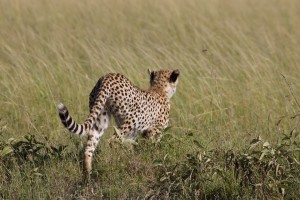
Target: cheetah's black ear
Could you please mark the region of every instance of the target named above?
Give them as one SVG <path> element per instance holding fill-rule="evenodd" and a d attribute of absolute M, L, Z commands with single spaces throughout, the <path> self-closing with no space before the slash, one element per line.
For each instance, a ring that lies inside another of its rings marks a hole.
<path fill-rule="evenodd" d="M 180 74 L 178 69 L 177 69 L 173 71 L 170 76 L 170 80 L 168 81 L 172 82 L 176 82 L 177 79 L 179 75 Z"/>
<path fill-rule="evenodd" d="M 148 72 L 150 76 L 150 83 L 152 83 L 156 75 L 156 72 L 154 71 L 150 71 L 152 70 L 148 69 Z"/>

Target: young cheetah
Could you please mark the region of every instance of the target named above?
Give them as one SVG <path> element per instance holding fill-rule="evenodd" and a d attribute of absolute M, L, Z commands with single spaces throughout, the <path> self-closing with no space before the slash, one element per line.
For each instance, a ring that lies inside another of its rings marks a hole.
<path fill-rule="evenodd" d="M 89 105 L 90 113 L 83 124 L 77 124 L 70 115 L 67 108 L 61 103 L 58 106 L 59 115 L 62 123 L 70 132 L 80 135 L 88 135 L 87 143 L 84 155 L 84 164 L 83 168 L 85 173 L 90 173 L 92 168 L 92 157 L 99 140 L 108 126 L 111 115 L 114 117 L 120 134 L 115 134 L 115 139 L 130 138 L 135 138 L 135 134 L 138 130 L 144 137 L 153 137 L 161 132 L 159 131 L 167 127 L 169 119 L 170 103 L 170 98 L 174 95 L 178 82 L 179 70 L 160 70 L 158 71 L 149 71 L 150 79 L 150 85 L 149 89 L 145 90 L 140 89 L 134 85 L 124 76 L 120 74 L 110 73 L 100 78 L 90 94 L 89 101 Z"/>

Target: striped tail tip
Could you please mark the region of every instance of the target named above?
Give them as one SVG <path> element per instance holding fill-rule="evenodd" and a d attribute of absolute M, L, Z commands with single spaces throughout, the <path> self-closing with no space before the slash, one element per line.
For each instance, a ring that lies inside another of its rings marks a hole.
<path fill-rule="evenodd" d="M 58 111 L 61 113 L 65 113 L 67 110 L 63 103 L 59 103 L 57 106 Z"/>
<path fill-rule="evenodd" d="M 69 115 L 67 108 L 61 103 L 59 103 L 57 107 L 58 111 L 59 111 L 59 115 L 62 123 L 63 123 L 66 128 L 68 128 L 68 127 L 72 122 L 72 120 Z"/>
<path fill-rule="evenodd" d="M 85 135 L 86 133 L 83 125 L 80 125 L 75 122 L 69 114 L 68 110 L 66 106 L 63 105 L 65 104 L 59 103 L 57 106 L 57 108 L 59 112 L 59 116 L 63 125 L 64 125 L 69 131 L 78 135 Z"/>

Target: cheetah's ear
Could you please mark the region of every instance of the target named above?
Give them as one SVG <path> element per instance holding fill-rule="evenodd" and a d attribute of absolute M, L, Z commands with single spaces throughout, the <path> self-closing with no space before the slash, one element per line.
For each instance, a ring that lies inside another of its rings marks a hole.
<path fill-rule="evenodd" d="M 150 76 L 150 83 L 152 83 L 156 75 L 156 72 L 154 71 L 150 71 L 152 70 L 148 69 L 148 72 Z"/>
<path fill-rule="evenodd" d="M 177 79 L 179 75 L 180 74 L 178 69 L 174 70 L 171 74 L 169 79 L 171 79 L 168 81 L 172 82 L 176 82 Z"/>

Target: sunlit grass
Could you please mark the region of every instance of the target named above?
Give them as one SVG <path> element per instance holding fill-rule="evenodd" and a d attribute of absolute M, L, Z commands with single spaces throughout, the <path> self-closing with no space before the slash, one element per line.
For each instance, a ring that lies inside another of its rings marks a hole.
<path fill-rule="evenodd" d="M 300 13 L 300 4 L 297 0 L 285 1 L 223 1 L 219 0 L 205 1 L 170 1 L 139 1 L 135 0 L 123 1 L 64 1 L 12 0 L 0 1 L 0 119 L 7 128 L 0 133 L 1 141 L 12 137 L 17 138 L 29 133 L 35 134 L 39 139 L 48 136 L 52 144 L 65 144 L 78 153 L 82 147 L 81 139 L 70 135 L 59 122 L 56 108 L 57 102 L 63 102 L 77 121 L 83 122 L 88 113 L 88 95 L 99 77 L 109 72 L 120 72 L 141 88 L 147 88 L 149 84 L 147 69 L 176 68 L 181 72 L 179 85 L 176 94 L 172 99 L 170 127 L 169 132 L 179 137 L 191 131 L 205 148 L 243 149 L 244 145 L 259 135 L 274 142 L 285 132 L 299 126 L 299 119 L 283 119 L 277 127 L 276 123 L 283 116 L 290 116 L 300 112 L 295 98 L 300 98 L 300 45 Z M 104 136 L 95 159 L 96 171 L 109 166 L 117 170 L 120 163 L 127 163 L 131 159 L 117 149 L 115 153 L 106 144 L 113 131 L 113 122 Z M 62 161 L 63 164 L 55 163 L 46 172 L 52 174 L 63 171 L 65 165 L 72 179 L 79 179 L 80 165 Z M 105 175 L 111 178 L 111 185 L 118 182 L 122 175 L 126 177 L 121 190 L 126 184 L 135 182 L 137 178 L 120 172 L 112 175 L 105 171 Z M 180 158 L 193 147 L 183 142 L 174 153 Z M 146 177 L 142 175 L 141 182 L 145 181 Z M 117 196 L 123 192 L 116 190 Z M 115 161 L 112 157 L 118 155 Z"/>

